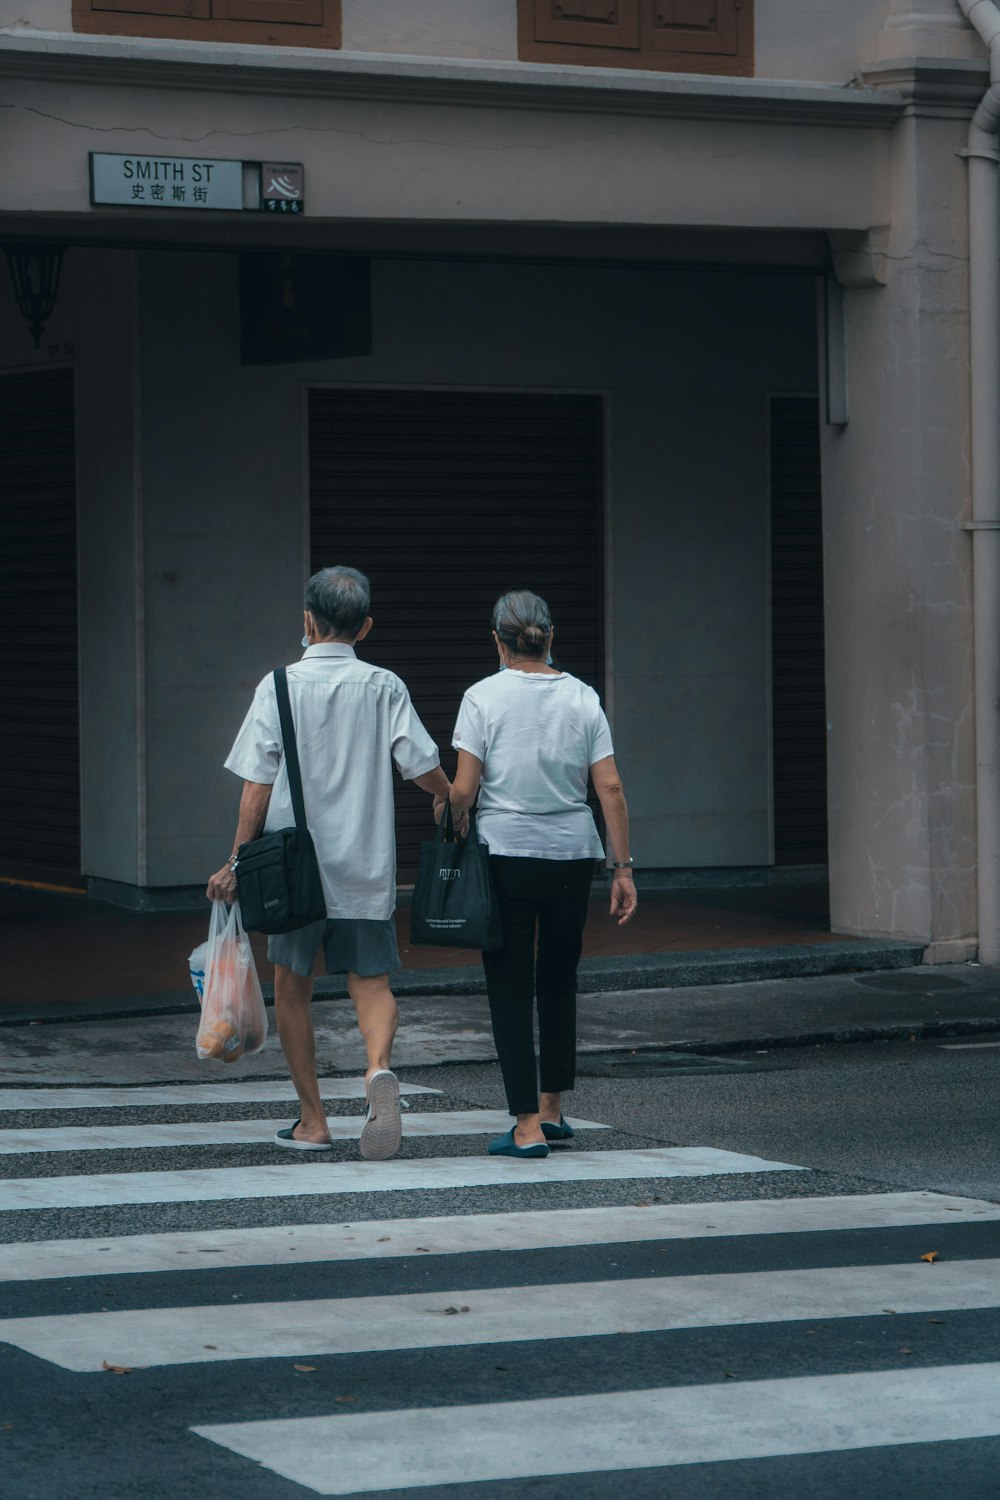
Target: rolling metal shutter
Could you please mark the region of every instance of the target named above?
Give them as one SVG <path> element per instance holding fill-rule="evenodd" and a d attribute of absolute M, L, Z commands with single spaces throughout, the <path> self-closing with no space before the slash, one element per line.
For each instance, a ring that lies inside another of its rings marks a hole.
<path fill-rule="evenodd" d="M 532 588 L 548 600 L 556 625 L 555 651 L 562 666 L 600 689 L 603 649 L 603 401 L 597 396 L 403 390 L 313 389 L 309 407 L 312 568 L 339 563 L 358 567 L 372 579 L 374 631 L 359 650 L 365 658 L 396 671 L 409 686 L 417 711 L 442 750 L 444 768 L 453 773 L 452 728 L 464 689 L 498 667 L 489 618 L 498 594 L 515 587 Z M 398 879 L 413 881 L 421 839 L 430 837 L 429 799 L 414 787 L 397 783 Z"/>
<path fill-rule="evenodd" d="M 777 865 L 827 863 L 827 806 L 824 609 L 821 485 L 818 402 L 810 398 L 779 398 L 771 402 L 771 594 L 774 841 Z"/>
<path fill-rule="evenodd" d="M 0 377 L 0 688 L 3 696 L 4 729 L 0 739 L 0 874 L 76 881 L 80 866 L 77 574 L 73 376 L 69 369 L 42 370 Z"/>

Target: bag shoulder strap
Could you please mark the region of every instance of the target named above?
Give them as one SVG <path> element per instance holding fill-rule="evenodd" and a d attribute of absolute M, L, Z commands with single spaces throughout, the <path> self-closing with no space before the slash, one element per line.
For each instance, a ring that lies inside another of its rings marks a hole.
<path fill-rule="evenodd" d="M 287 769 L 289 786 L 296 828 L 304 834 L 307 830 L 301 776 L 296 739 L 288 689 L 286 668 L 282 666 L 275 669 L 273 674 L 278 707 L 282 741 Z"/>

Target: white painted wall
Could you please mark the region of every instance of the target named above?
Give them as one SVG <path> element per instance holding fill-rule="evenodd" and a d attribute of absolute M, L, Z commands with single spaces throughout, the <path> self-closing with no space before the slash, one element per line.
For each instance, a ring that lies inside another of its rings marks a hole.
<path fill-rule="evenodd" d="M 433 57 L 509 60 L 517 58 L 517 27 L 516 0 L 438 0 L 357 0 L 343 0 L 343 50 L 367 53 L 392 53 Z"/>
<path fill-rule="evenodd" d="M 934 48 L 920 47 L 923 56 L 945 47 L 947 55 L 978 56 L 978 45 L 959 14 L 956 0 L 755 0 L 756 77 L 845 83 L 881 50 L 908 50 L 882 35 L 888 22 L 891 32 L 916 28 L 934 32 Z M 343 52 L 511 62 L 517 59 L 516 0 L 343 0 Z M 0 29 L 67 32 L 71 31 L 71 0 L 0 0 Z"/>
<path fill-rule="evenodd" d="M 319 97 L 280 97 L 122 85 L 118 89 L 24 78 L 4 80 L 5 129 L 0 139 L 0 208 L 9 213 L 58 213 L 105 219 L 111 234 L 128 216 L 158 214 L 154 208 L 92 209 L 86 152 L 202 155 L 226 159 L 302 161 L 306 170 L 308 224 L 325 219 L 601 224 L 803 229 L 863 229 L 887 221 L 891 133 L 878 125 L 752 123 L 728 118 L 678 119 L 655 116 L 441 105 Z"/>

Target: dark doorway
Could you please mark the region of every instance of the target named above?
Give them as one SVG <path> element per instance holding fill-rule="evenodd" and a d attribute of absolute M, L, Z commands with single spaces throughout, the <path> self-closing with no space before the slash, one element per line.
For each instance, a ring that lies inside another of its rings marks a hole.
<path fill-rule="evenodd" d="M 77 555 L 73 373 L 66 368 L 0 376 L 0 691 L 3 697 L 5 728 L 0 740 L 0 875 L 78 885 L 80 856 Z"/>
<path fill-rule="evenodd" d="M 827 863 L 827 799 L 824 605 L 819 408 L 815 398 L 773 398 L 771 404 L 771 615 L 773 803 L 774 859 L 777 866 Z"/>
<path fill-rule="evenodd" d="M 603 473 L 604 467 L 603 400 L 598 396 L 415 390 L 313 389 L 309 409 L 312 568 L 343 562 L 360 568 L 372 578 L 374 630 L 361 649 L 363 656 L 398 673 L 408 685 L 419 713 L 441 748 L 446 770 L 454 770 L 451 734 L 462 693 L 468 685 L 498 668 L 490 630 L 490 610 L 498 594 L 515 587 L 530 587 L 548 599 L 556 624 L 556 653 L 562 666 L 600 689 L 603 658 Z M 397 785 L 399 881 L 413 880 L 421 840 L 431 833 L 427 797 L 408 785 Z"/>

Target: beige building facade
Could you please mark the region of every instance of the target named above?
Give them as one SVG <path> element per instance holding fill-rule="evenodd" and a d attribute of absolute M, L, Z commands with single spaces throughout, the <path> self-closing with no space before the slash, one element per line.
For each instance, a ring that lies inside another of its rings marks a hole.
<path fill-rule="evenodd" d="M 319 562 L 354 561 L 373 576 L 376 650 L 403 675 L 443 745 L 464 684 L 490 669 L 487 609 L 498 588 L 522 582 L 552 596 L 564 663 L 602 687 L 633 811 L 635 860 L 648 879 L 757 879 L 828 864 L 835 931 L 925 942 L 929 960 L 1000 959 L 992 890 L 990 725 L 1000 693 L 980 640 L 992 621 L 990 515 L 974 513 L 977 429 L 969 229 L 969 124 L 991 78 L 981 20 L 953 0 L 714 0 L 561 5 L 509 0 L 31 0 L 0 0 L 0 232 L 16 277 L 0 286 L 0 381 L 8 478 L 0 521 L 21 582 L 7 581 L 13 735 L 0 850 L 3 872 L 84 876 L 95 894 L 152 906 L 182 899 L 227 854 L 237 790 L 220 767 L 256 680 L 296 652 L 302 581 Z M 194 197 L 193 164 L 236 163 L 233 207 Z M 57 262 L 62 274 L 36 342 L 26 311 Z M 401 869 L 420 832 L 401 793 Z"/>

